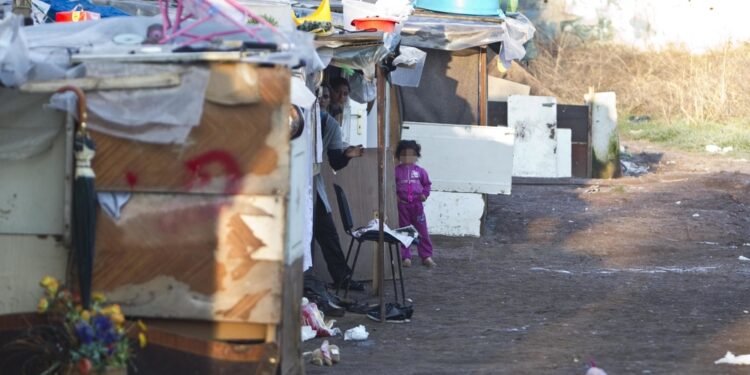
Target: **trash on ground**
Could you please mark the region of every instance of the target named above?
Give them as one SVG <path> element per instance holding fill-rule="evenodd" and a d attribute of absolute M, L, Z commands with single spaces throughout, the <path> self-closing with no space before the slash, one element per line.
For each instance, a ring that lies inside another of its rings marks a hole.
<path fill-rule="evenodd" d="M 682 202 L 680 201 L 678 201 L 674 203 L 677 205 L 681 205 Z"/>
<path fill-rule="evenodd" d="M 700 216 L 700 214 L 696 213 L 691 216 L 695 218 L 701 217 Z"/>
<path fill-rule="evenodd" d="M 353 340 L 356 341 L 366 340 L 370 336 L 366 329 L 364 325 L 359 325 L 359 326 L 352 328 L 348 330 L 344 333 L 344 337 L 345 341 Z"/>
<path fill-rule="evenodd" d="M 594 361 L 591 361 L 591 367 L 587 370 L 586 375 L 607 375 L 607 373 L 602 369 L 597 367 Z"/>
<path fill-rule="evenodd" d="M 303 342 L 307 341 L 316 337 L 317 335 L 317 331 L 312 328 L 311 326 L 307 325 L 303 325 L 301 328 L 301 337 Z"/>
<path fill-rule="evenodd" d="M 733 151 L 733 147 L 729 146 L 730 147 L 725 147 L 723 148 L 716 145 L 707 145 L 705 148 L 708 153 L 715 154 L 726 154 Z"/>
<path fill-rule="evenodd" d="M 647 115 L 641 115 L 639 116 L 629 116 L 628 121 L 633 124 L 647 123 L 647 122 L 651 121 L 651 117 Z"/>
<path fill-rule="evenodd" d="M 740 256 L 737 258 L 741 261 L 750 261 L 750 258 L 748 258 L 744 256 Z"/>
<path fill-rule="evenodd" d="M 310 302 L 305 298 L 302 299 L 302 316 L 303 324 L 308 325 L 317 332 L 316 337 L 324 337 L 335 336 L 341 333 L 340 329 L 332 327 L 336 321 L 332 320 L 327 323 L 324 319 L 324 314 L 320 311 L 315 303 Z"/>
<path fill-rule="evenodd" d="M 649 166 L 645 165 L 640 165 L 636 163 L 631 161 L 621 160 L 622 173 L 627 176 L 639 176 L 645 174 L 649 172 Z"/>
<path fill-rule="evenodd" d="M 749 354 L 737 356 L 732 353 L 728 351 L 724 357 L 714 362 L 716 364 L 744 365 L 750 365 L 750 355 Z"/>
<path fill-rule="evenodd" d="M 332 366 L 340 361 L 340 351 L 337 345 L 330 345 L 326 339 L 320 348 L 316 349 L 312 352 L 312 356 L 310 362 L 315 365 L 320 366 Z"/>

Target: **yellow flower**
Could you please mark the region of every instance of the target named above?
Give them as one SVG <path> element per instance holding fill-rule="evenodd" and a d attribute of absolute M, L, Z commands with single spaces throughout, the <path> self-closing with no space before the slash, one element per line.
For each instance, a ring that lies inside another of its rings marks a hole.
<path fill-rule="evenodd" d="M 145 334 L 141 332 L 141 333 L 138 334 L 138 338 L 140 347 L 143 348 L 147 345 L 147 339 Z"/>
<path fill-rule="evenodd" d="M 55 296 L 59 288 L 59 284 L 58 280 L 50 276 L 46 276 L 41 280 L 40 285 L 42 286 L 46 289 L 50 296 Z"/>
<path fill-rule="evenodd" d="M 106 301 L 106 298 L 104 294 L 99 292 L 95 292 L 93 293 L 92 294 L 92 300 L 95 302 L 102 303 Z"/>
<path fill-rule="evenodd" d="M 102 309 L 102 313 L 109 316 L 119 314 L 121 315 L 122 313 L 120 306 L 117 304 L 113 304 Z"/>
<path fill-rule="evenodd" d="M 125 322 L 125 318 L 123 314 L 118 313 L 116 314 L 112 314 L 110 317 L 113 323 L 119 327 L 120 326 Z"/>
<path fill-rule="evenodd" d="M 89 311 L 87 310 L 83 310 L 81 313 L 81 319 L 84 321 L 88 322 L 90 319 L 91 315 Z"/>
<path fill-rule="evenodd" d="M 139 328 L 142 332 L 146 332 L 148 331 L 148 327 L 147 326 L 142 320 L 138 320 L 137 323 L 137 324 Z"/>
<path fill-rule="evenodd" d="M 45 297 L 41 297 L 43 298 L 40 298 L 37 308 L 37 310 L 41 313 L 43 313 L 47 311 L 49 307 L 49 303 L 47 299 Z"/>

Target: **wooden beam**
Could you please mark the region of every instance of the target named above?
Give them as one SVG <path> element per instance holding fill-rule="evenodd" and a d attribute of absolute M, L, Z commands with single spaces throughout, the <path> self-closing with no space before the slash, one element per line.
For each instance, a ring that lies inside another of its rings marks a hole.
<path fill-rule="evenodd" d="M 488 126 L 488 73 L 487 50 L 486 46 L 479 47 L 479 120 L 479 124 L 483 126 Z"/>
<path fill-rule="evenodd" d="M 379 225 L 378 248 L 378 255 L 376 265 L 378 271 L 377 275 L 378 285 L 378 292 L 380 308 L 380 318 L 381 322 L 385 322 L 384 285 L 384 251 L 385 195 L 385 146 L 386 114 L 387 108 L 385 108 L 386 102 L 386 78 L 383 70 L 379 65 L 376 66 L 377 80 L 378 122 L 378 211 Z"/>
<path fill-rule="evenodd" d="M 132 89 L 173 87 L 179 86 L 181 82 L 181 78 L 179 74 L 173 73 L 164 73 L 144 76 L 111 77 L 90 77 L 70 79 L 41 81 L 31 81 L 24 84 L 20 87 L 20 92 L 33 93 L 53 93 L 65 86 L 71 85 L 79 88 L 85 91 L 98 90 L 109 90 Z"/>

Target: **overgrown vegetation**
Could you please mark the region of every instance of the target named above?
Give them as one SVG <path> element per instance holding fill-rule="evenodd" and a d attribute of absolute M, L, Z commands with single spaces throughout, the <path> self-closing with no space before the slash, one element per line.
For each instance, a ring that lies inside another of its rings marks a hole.
<path fill-rule="evenodd" d="M 556 94 L 560 103 L 581 103 L 586 92 L 592 87 L 597 91 L 613 91 L 617 93 L 623 135 L 627 138 L 644 139 L 691 150 L 699 150 L 710 144 L 726 147 L 730 146 L 739 151 L 750 152 L 750 44 L 735 46 L 726 45 L 699 56 L 677 47 L 659 51 L 644 51 L 603 42 L 584 42 L 574 34 L 564 33 L 556 38 L 537 41 L 539 54 L 529 65 L 530 72 Z M 626 119 L 631 115 L 648 115 L 652 121 L 631 125 Z"/>

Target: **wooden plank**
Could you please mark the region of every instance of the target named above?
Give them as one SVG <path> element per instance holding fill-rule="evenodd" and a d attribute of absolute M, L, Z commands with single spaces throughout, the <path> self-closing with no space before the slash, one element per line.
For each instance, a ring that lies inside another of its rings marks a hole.
<path fill-rule="evenodd" d="M 169 338 L 156 337 L 158 343 L 151 343 L 144 349 L 136 350 L 133 363 L 129 370 L 130 373 L 136 373 L 140 375 L 158 375 L 169 374 L 192 375 L 276 375 L 278 363 L 278 347 L 273 344 L 233 344 L 214 342 L 198 342 L 194 343 L 180 338 L 173 339 Z M 233 360 L 218 359 L 213 356 L 230 354 Z M 170 346 L 162 345 L 168 338 Z"/>
<path fill-rule="evenodd" d="M 0 315 L 31 312 L 36 311 L 37 304 L 42 294 L 42 290 L 39 286 L 39 281 L 45 276 L 49 275 L 65 281 L 69 250 L 61 243 L 62 236 L 28 236 L 0 235 L 0 285 L 4 286 L 0 290 Z"/>
<path fill-rule="evenodd" d="M 241 196 L 229 197 L 157 194 L 134 194 L 125 207 L 118 221 L 100 211 L 97 223 L 96 256 L 93 281 L 94 289 L 105 292 L 111 300 L 122 304 L 125 312 L 130 315 L 157 318 L 173 318 L 275 324 L 280 322 L 284 246 L 285 242 L 283 229 L 286 222 L 286 202 L 282 198 L 259 196 L 255 197 Z"/>
<path fill-rule="evenodd" d="M 261 102 L 253 105 L 225 106 L 205 102 L 201 124 L 192 130 L 189 141 L 182 145 L 166 145 L 148 144 L 114 137 L 99 133 L 93 133 L 97 148 L 97 154 L 93 161 L 98 190 L 149 192 L 193 192 L 217 194 L 272 194 L 285 192 L 288 187 L 289 147 L 287 117 L 289 98 L 289 71 L 281 68 L 258 68 Z"/>
<path fill-rule="evenodd" d="M 127 53 L 127 50 L 120 53 L 100 54 L 73 54 L 70 60 L 75 63 L 86 62 L 157 62 L 161 63 L 172 62 L 172 63 L 205 61 L 210 62 L 238 62 L 252 54 L 241 52 L 190 52 L 174 53 L 170 51 L 161 52 L 137 53 Z"/>
<path fill-rule="evenodd" d="M 588 167 L 589 156 L 590 150 L 588 144 L 584 143 L 575 143 L 575 141 L 572 145 L 572 176 L 579 178 L 589 178 Z"/>
<path fill-rule="evenodd" d="M 264 324 L 232 322 L 214 322 L 190 320 L 178 319 L 165 319 L 143 318 L 144 323 L 148 326 L 150 330 L 155 329 L 190 338 L 205 340 L 232 340 L 255 341 L 262 342 L 266 340 L 267 330 L 268 325 Z"/>
<path fill-rule="evenodd" d="M 403 137 L 410 139 L 414 139 L 422 145 L 422 154 L 419 164 L 429 172 L 433 191 L 472 193 L 511 194 L 511 179 L 514 166 L 514 140 L 516 136 L 509 128 L 442 124 L 415 123 L 407 122 L 403 128 Z M 472 168 L 466 168 L 466 160 L 472 160 Z M 553 173 L 557 166 L 553 164 Z"/>
<path fill-rule="evenodd" d="M 179 74 L 171 73 L 164 73 L 145 76 L 111 77 L 90 77 L 71 79 L 40 81 L 30 81 L 24 84 L 19 88 L 21 92 L 36 93 L 53 93 L 57 91 L 62 87 L 70 85 L 75 86 L 85 91 L 100 90 L 134 89 L 153 88 L 159 88 L 180 86 L 181 78 Z"/>
<path fill-rule="evenodd" d="M 302 362 L 301 329 L 300 317 L 301 315 L 301 299 L 303 295 L 303 270 L 302 272 L 303 259 L 299 258 L 284 269 L 283 284 L 282 306 L 283 310 L 282 315 L 282 323 L 279 327 L 278 340 L 279 347 L 281 348 L 280 357 L 281 375 L 294 375 L 304 373 L 304 367 Z"/>
<path fill-rule="evenodd" d="M 479 49 L 478 60 L 479 65 L 478 70 L 479 75 L 478 79 L 479 85 L 479 96 L 478 100 L 479 104 L 479 125 L 485 126 L 488 125 L 488 112 L 487 108 L 488 104 L 488 74 L 487 47 L 482 45 Z"/>
<path fill-rule="evenodd" d="M 531 96 L 511 96 L 508 100 L 508 126 L 515 131 L 514 157 L 513 168 L 513 176 L 526 177 L 557 177 L 556 119 L 556 101 L 555 97 Z"/>
<path fill-rule="evenodd" d="M 341 242 L 342 249 L 346 254 L 351 238 L 344 232 L 334 190 L 332 184 L 339 184 L 346 193 L 355 226 L 364 226 L 377 215 L 377 153 L 375 149 L 367 148 L 362 158 L 351 160 L 347 167 L 339 171 L 334 175 L 331 169 L 325 165 L 322 169 L 323 177 L 326 182 L 326 190 L 333 209 L 333 217 Z M 387 186 L 386 199 L 386 224 L 393 228 L 398 227 L 398 215 L 394 179 L 394 169 L 392 165 L 386 169 L 386 180 L 392 182 Z M 363 245 L 361 254 L 354 275 L 354 280 L 372 280 L 373 257 L 369 255 L 373 252 L 373 247 L 370 243 Z M 317 276 L 330 282 L 330 278 L 323 258 L 316 244 L 315 266 Z M 389 149 L 387 153 L 391 156 L 393 151 Z"/>
<path fill-rule="evenodd" d="M 588 143 L 588 135 L 589 111 L 587 106 L 575 105 L 558 105 L 557 120 L 557 127 L 559 128 L 572 130 L 572 141 L 579 143 Z"/>

